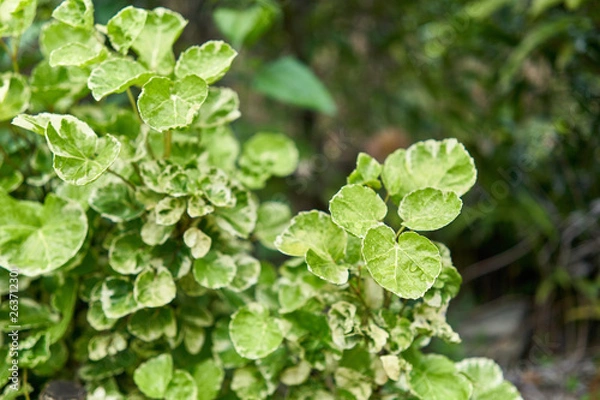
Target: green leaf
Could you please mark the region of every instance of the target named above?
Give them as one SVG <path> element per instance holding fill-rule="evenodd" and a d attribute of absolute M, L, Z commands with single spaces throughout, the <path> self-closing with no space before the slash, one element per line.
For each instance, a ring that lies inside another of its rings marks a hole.
<path fill-rule="evenodd" d="M 109 94 L 122 93 L 132 86 L 143 86 L 154 74 L 146 70 L 143 66 L 136 62 L 128 59 L 114 58 L 105 61 L 96 66 L 92 71 L 87 84 L 95 100 L 98 101 Z"/>
<path fill-rule="evenodd" d="M 236 292 L 241 292 L 253 286 L 257 283 L 261 269 L 260 262 L 255 258 L 242 253 L 234 255 L 234 259 L 236 266 L 236 275 L 228 287 L 230 289 Z"/>
<path fill-rule="evenodd" d="M 109 277 L 102 284 L 100 299 L 102 304 L 102 308 L 107 318 L 120 318 L 134 312 L 138 309 L 138 305 L 134 297 L 134 286 L 129 280 L 121 278 Z"/>
<path fill-rule="evenodd" d="M 230 284 L 236 275 L 236 265 L 234 260 L 231 256 L 222 254 L 216 251 L 210 251 L 204 258 L 196 259 L 193 266 L 193 273 L 196 280 L 199 284 L 207 288 L 216 289 L 224 287 Z"/>
<path fill-rule="evenodd" d="M 156 224 L 156 217 L 154 213 L 149 213 L 147 220 L 142 227 L 141 232 L 141 237 L 144 243 L 150 246 L 162 245 L 168 240 L 175 228 L 175 225 L 168 226 Z"/>
<path fill-rule="evenodd" d="M 436 336 L 449 343 L 460 343 L 461 341 L 459 336 L 446 321 L 447 304 L 443 305 L 440 307 L 432 306 L 426 303 L 419 303 L 413 307 L 413 320 L 411 324 L 411 328 L 415 333 L 415 335 L 420 335 L 428 337 Z"/>
<path fill-rule="evenodd" d="M 99 46 L 103 47 L 100 43 L 99 39 L 92 30 L 72 26 L 56 20 L 43 26 L 40 35 L 40 49 L 45 57 L 49 58 L 53 52 L 68 45 L 77 43 L 89 49 L 93 49 Z"/>
<path fill-rule="evenodd" d="M 265 202 L 261 203 L 258 209 L 256 227 L 254 233 L 256 236 L 265 247 L 275 250 L 275 246 L 274 243 L 278 235 L 284 231 L 292 217 L 290 207 L 283 203 L 271 201 L 273 202 Z"/>
<path fill-rule="evenodd" d="M 358 371 L 349 368 L 341 367 L 335 371 L 334 376 L 336 386 L 346 390 L 352 394 L 356 400 L 368 400 L 372 393 L 372 383 L 369 378 Z"/>
<path fill-rule="evenodd" d="M 141 118 L 151 127 L 159 131 L 185 127 L 191 124 L 195 116 L 207 97 L 208 89 L 206 82 L 196 75 L 189 75 L 174 82 L 167 78 L 161 77 L 153 77 L 144 85 L 137 102 Z"/>
<path fill-rule="evenodd" d="M 387 213 L 387 207 L 381 198 L 370 188 L 360 185 L 346 185 L 339 190 L 329 202 L 329 208 L 333 222 L 355 236 L 364 237 L 368 230 L 372 227 L 378 225 L 383 220 Z"/>
<path fill-rule="evenodd" d="M 29 107 L 29 103 L 31 95 L 30 89 L 24 77 L 15 73 L 5 73 L 0 75 L 0 121 L 4 121 L 12 118 L 18 114 L 25 111 Z"/>
<path fill-rule="evenodd" d="M 201 156 L 202 159 L 205 159 L 207 164 L 225 171 L 233 171 L 240 151 L 240 146 L 231 129 L 227 126 L 221 125 L 221 126 L 209 129 L 203 129 L 201 136 L 201 145 L 203 149 Z M 211 96 L 209 91 L 209 96 L 203 106 L 206 107 L 207 103 Z M 203 115 L 202 110 L 199 115 Z"/>
<path fill-rule="evenodd" d="M 283 340 L 283 335 L 279 326 L 276 320 L 269 316 L 268 310 L 258 303 L 250 303 L 237 311 L 232 317 L 229 327 L 230 336 L 235 349 L 243 357 L 255 360 L 264 357 L 273 352 L 279 347 Z"/>
<path fill-rule="evenodd" d="M 159 7 L 147 13 L 146 19 L 142 29 L 133 40 L 131 46 L 138 56 L 138 60 L 149 69 L 163 75 L 169 75 L 172 71 L 175 62 L 172 47 L 188 22 L 179 14 L 165 8 Z M 127 32 L 123 32 L 126 39 L 134 36 L 135 30 L 129 27 Z M 123 27 L 131 21 L 123 19 Z"/>
<path fill-rule="evenodd" d="M 119 11 L 118 13 L 109 20 L 106 26 L 108 36 L 113 48 L 122 54 L 126 54 L 132 44 L 138 37 L 144 28 L 148 12 L 142 9 L 136 8 L 132 6 L 128 6 Z"/>
<path fill-rule="evenodd" d="M 202 196 L 197 195 L 193 195 L 188 198 L 187 208 L 187 212 L 190 217 L 195 218 L 204 216 L 214 212 L 214 207 L 206 202 Z"/>
<path fill-rule="evenodd" d="M 155 209 L 154 207 L 154 212 L 156 216 L 156 224 L 163 225 L 167 226 L 176 224 L 180 219 L 186 209 L 187 203 L 184 198 L 172 197 L 165 197 L 157 203 Z"/>
<path fill-rule="evenodd" d="M 258 71 L 252 84 L 256 90 L 268 96 L 285 103 L 318 111 L 328 115 L 332 115 L 336 113 L 336 106 L 331 96 L 325 87 L 309 68 L 297 60 L 291 57 L 285 57 L 268 64 Z"/>
<path fill-rule="evenodd" d="M 81 207 L 77 203 L 68 201 L 51 194 L 46 195 L 44 205 L 35 202 L 15 200 L 6 194 L 0 191 L 0 251 L 0 266 L 8 269 L 16 266 L 24 276 L 36 276 L 50 272 L 60 267 L 76 255 L 83 244 L 88 230 L 87 218 Z"/>
<path fill-rule="evenodd" d="M 106 57 L 107 53 L 105 47 L 98 42 L 95 42 L 90 45 L 74 42 L 60 47 L 52 51 L 49 58 L 49 63 L 51 67 L 64 66 L 78 66 L 80 67 L 90 65 L 99 62 Z"/>
<path fill-rule="evenodd" d="M 441 270 L 441 259 L 437 247 L 426 238 L 414 232 L 406 232 L 401 234 L 396 242 L 394 230 L 384 225 L 368 230 L 363 242 L 362 252 L 365 259 L 367 268 L 375 281 L 386 289 L 403 298 L 416 299 L 422 296 L 433 284 Z"/>
<path fill-rule="evenodd" d="M 339 348 L 343 350 L 352 348 L 359 342 L 363 340 L 363 337 L 360 328 L 361 322 L 359 317 L 357 314 L 357 309 L 355 305 L 345 301 L 338 301 L 332 305 L 327 314 L 327 321 L 331 332 L 333 343 Z"/>
<path fill-rule="evenodd" d="M 88 343 L 88 356 L 91 361 L 98 361 L 110 355 L 114 355 L 127 348 L 127 341 L 125 335 L 115 331 L 114 333 L 104 334 L 93 336 Z"/>
<path fill-rule="evenodd" d="M 86 318 L 87 321 L 94 330 L 100 331 L 110 329 L 118 322 L 118 318 L 108 318 L 105 314 L 102 308 L 102 305 L 100 301 L 95 301 L 90 303 L 87 311 Z"/>
<path fill-rule="evenodd" d="M 276 238 L 275 247 L 283 253 L 292 256 L 305 256 L 309 270 L 319 277 L 335 284 L 343 284 L 347 282 L 348 276 L 347 266 L 338 263 L 344 256 L 347 239 L 347 234 L 343 229 L 333 223 L 329 215 L 318 211 L 302 212 L 292 219 L 287 229 Z"/>
<path fill-rule="evenodd" d="M 174 299 L 177 291 L 175 283 L 171 274 L 167 268 L 163 267 L 159 267 L 156 271 L 148 269 L 137 276 L 134 286 L 134 297 L 137 303 L 141 306 L 149 308 L 153 308 L 160 307 L 169 303 Z"/>
<path fill-rule="evenodd" d="M 415 190 L 430 187 L 444 191 L 454 191 L 460 197 L 475 184 L 477 174 L 473 160 L 463 146 L 455 139 L 446 139 L 442 141 L 429 140 L 411 145 L 407 150 L 399 149 L 386 158 L 382 173 L 382 178 L 388 193 L 399 201 L 402 197 Z"/>
<path fill-rule="evenodd" d="M 458 372 L 453 362 L 443 356 L 434 354 L 422 355 L 413 355 L 405 357 L 413 365 L 409 375 L 408 383 L 411 389 L 420 399 L 427 400 L 445 400 L 449 399 L 466 400 L 470 398 L 473 388 L 468 379 Z"/>
<path fill-rule="evenodd" d="M 237 188 L 235 188 L 233 193 L 235 197 L 235 206 L 228 208 L 218 208 L 214 213 L 216 224 L 223 230 L 235 236 L 243 238 L 247 238 L 253 230 L 256 224 L 258 203 L 255 197 L 251 192 Z"/>
<path fill-rule="evenodd" d="M 32 109 L 39 110 L 52 108 L 57 112 L 64 112 L 72 106 L 74 102 L 88 94 L 87 82 L 89 73 L 86 68 L 72 67 L 51 67 L 47 61 L 42 61 L 33 68 L 30 82 L 32 94 L 31 101 Z"/>
<path fill-rule="evenodd" d="M 49 147 L 54 155 L 53 166 L 58 176 L 66 182 L 76 185 L 85 185 L 97 179 L 109 168 L 119 155 L 121 144 L 116 138 L 110 135 L 98 138 L 93 130 L 85 123 L 73 117 L 65 117 L 59 122 L 52 121 L 47 125 L 46 136 Z"/>
<path fill-rule="evenodd" d="M 121 274 L 137 274 L 148 266 L 151 258 L 150 249 L 141 239 L 139 234 L 135 233 L 126 233 L 114 238 L 110 246 L 109 253 L 109 264 L 115 271 Z"/>
<path fill-rule="evenodd" d="M 239 98 L 236 92 L 229 88 L 211 87 L 209 90 L 208 95 L 198 114 L 197 119 L 194 124 L 201 128 L 212 128 L 221 126 L 232 122 L 241 116 L 239 109 Z"/>
<path fill-rule="evenodd" d="M 20 37 L 31 25 L 35 17 L 37 5 L 37 1 L 33 0 L 7 0 L 0 2 L 0 37 Z"/>
<path fill-rule="evenodd" d="M 168 307 L 165 307 L 153 310 L 147 309 L 142 309 L 135 312 L 128 321 L 127 328 L 130 333 L 141 340 L 147 342 L 152 342 L 160 339 L 163 335 L 169 337 L 174 337 L 177 332 L 177 322 L 172 309 Z"/>
<path fill-rule="evenodd" d="M 173 360 L 170 354 L 165 353 L 150 359 L 138 366 L 133 375 L 134 381 L 141 392 L 148 397 L 154 399 L 162 399 L 165 397 L 169 383 L 172 379 L 174 374 L 173 367 Z"/>
<path fill-rule="evenodd" d="M 93 29 L 94 23 L 94 7 L 91 0 L 65 0 L 52 12 L 52 17 L 62 22 L 71 26 L 85 28 L 90 30 Z"/>
<path fill-rule="evenodd" d="M 4 190 L 7 194 L 15 190 L 22 184 L 24 179 L 23 174 L 19 170 L 15 169 L 8 163 L 4 161 L 4 155 L 0 154 L 0 191 Z"/>
<path fill-rule="evenodd" d="M 119 181 L 120 182 L 110 182 L 106 185 L 94 188 L 91 193 L 88 201 L 91 208 L 105 217 L 114 222 L 122 222 L 134 219 L 142 215 L 145 210 L 144 205 L 137 200 L 135 196 L 135 192 L 127 185 Z"/>
<path fill-rule="evenodd" d="M 439 229 L 451 223 L 460 213 L 462 206 L 462 201 L 454 191 L 444 191 L 432 188 L 425 188 L 412 191 L 403 198 L 399 206 L 398 211 L 399 216 L 403 219 L 403 225 L 413 230 L 422 231 L 430 231 Z"/>
<path fill-rule="evenodd" d="M 207 254 L 211 247 L 212 241 L 211 237 L 207 235 L 199 229 L 194 227 L 190 227 L 192 228 L 187 229 L 183 236 L 184 243 L 190 248 L 192 257 L 197 259 L 203 257 Z"/>
<path fill-rule="evenodd" d="M 221 32 L 232 42 L 235 47 L 240 48 L 244 44 L 249 44 L 255 41 L 267 31 L 273 23 L 277 15 L 277 10 L 271 3 L 263 2 L 242 10 L 229 8 L 219 8 L 215 10 L 213 17 L 216 25 Z"/>
<path fill-rule="evenodd" d="M 173 376 L 167 387 L 165 395 L 165 400 L 177 400 L 186 399 L 195 400 L 198 396 L 198 390 L 195 382 L 191 374 L 185 370 L 174 370 Z"/>
<path fill-rule="evenodd" d="M 198 389 L 197 400 L 212 400 L 218 396 L 225 374 L 222 367 L 219 365 L 211 358 L 205 360 L 193 367 L 192 373 Z"/>
<path fill-rule="evenodd" d="M 242 400 L 248 400 L 267 399 L 269 393 L 265 379 L 257 368 L 253 366 L 249 366 L 235 370 L 231 382 L 231 389 L 235 392 L 236 396 Z"/>
<path fill-rule="evenodd" d="M 221 41 L 209 41 L 200 46 L 194 46 L 190 47 L 180 55 L 175 68 L 175 73 L 176 77 L 181 78 L 191 74 L 196 75 L 205 80 L 208 84 L 212 84 L 222 78 L 229 69 L 233 61 L 238 53 L 226 43 Z"/>
<path fill-rule="evenodd" d="M 268 133 L 262 132 L 254 135 L 251 139 L 244 143 L 239 163 L 242 167 L 272 175 L 283 177 L 292 174 L 297 167 L 299 155 L 294 142 L 286 136 L 280 133 Z"/>
<path fill-rule="evenodd" d="M 457 370 L 465 374 L 472 383 L 473 387 L 472 400 L 523 400 L 515 387 L 509 382 L 504 380 L 502 370 L 494 361 L 484 358 L 467 358 L 456 364 Z"/>
<path fill-rule="evenodd" d="M 358 154 L 356 167 L 354 171 L 348 176 L 347 181 L 348 184 L 355 184 L 366 185 L 376 190 L 380 190 L 381 184 L 379 177 L 383 168 L 379 162 L 369 155 L 362 152 Z"/>

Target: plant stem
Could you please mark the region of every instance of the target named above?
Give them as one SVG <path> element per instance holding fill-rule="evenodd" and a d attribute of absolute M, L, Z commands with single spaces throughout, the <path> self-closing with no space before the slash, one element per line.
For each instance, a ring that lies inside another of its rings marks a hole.
<path fill-rule="evenodd" d="M 169 130 L 165 132 L 164 133 L 164 152 L 163 157 L 164 159 L 168 159 L 170 157 L 171 153 L 172 136 L 172 132 Z"/>
<path fill-rule="evenodd" d="M 12 42 L 12 50 L 10 49 L 4 40 L 0 40 L 0 46 L 4 49 L 11 59 L 14 72 L 19 73 L 18 56 L 18 45 L 16 39 L 12 39 L 11 44 Z"/>
<path fill-rule="evenodd" d="M 131 106 L 138 119 L 141 121 L 139 122 L 143 122 L 141 119 L 138 108 L 130 88 L 127 88 L 126 92 Z"/>
<path fill-rule="evenodd" d="M 400 235 L 405 229 L 407 227 L 403 226 L 397 231 L 399 232 L 397 232 L 395 237 L 396 241 L 397 241 L 397 240 Z"/>
<path fill-rule="evenodd" d="M 136 186 L 130 181 L 126 178 L 124 177 L 120 174 L 113 170 L 109 169 L 106 171 L 120 179 L 132 189 L 135 191 L 136 190 Z"/>
<path fill-rule="evenodd" d="M 24 396 L 26 400 L 30 400 L 29 392 L 27 389 L 28 371 L 26 368 L 24 371 L 23 382 L 24 390 Z"/>

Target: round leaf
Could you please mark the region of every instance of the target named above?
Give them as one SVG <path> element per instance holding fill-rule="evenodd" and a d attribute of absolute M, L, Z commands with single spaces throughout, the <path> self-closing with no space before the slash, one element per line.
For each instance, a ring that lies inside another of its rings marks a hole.
<path fill-rule="evenodd" d="M 399 206 L 398 211 L 399 216 L 403 219 L 403 225 L 411 229 L 419 231 L 430 231 L 439 229 L 451 223 L 460 213 L 462 206 L 462 201 L 455 192 L 449 191 L 443 191 L 433 188 L 417 189 L 410 193 L 403 198 Z"/>
<path fill-rule="evenodd" d="M 180 370 L 175 370 L 172 378 L 166 389 L 165 400 L 197 399 L 198 395 L 198 390 L 195 381 L 188 371 Z"/>
<path fill-rule="evenodd" d="M 396 243 L 394 231 L 389 226 L 382 225 L 368 231 L 363 241 L 362 252 L 365 259 L 367 268 L 375 281 L 384 288 L 403 298 L 417 299 L 422 296 L 434 283 L 441 270 L 441 258 L 437 247 L 428 239 L 414 232 L 408 232 L 401 234 Z"/>
<path fill-rule="evenodd" d="M 344 256 L 348 236 L 344 230 L 332 222 L 330 216 L 320 211 L 300 212 L 296 217 L 294 217 L 286 230 L 278 236 L 275 242 L 275 247 L 285 254 L 293 256 L 305 256 L 309 270 L 321 278 L 336 284 L 344 284 L 348 278 L 347 266 L 338 263 Z"/>
<path fill-rule="evenodd" d="M 136 278 L 134 286 L 134 297 L 138 304 L 142 306 L 151 308 L 160 307 L 169 303 L 175 298 L 176 292 L 176 286 L 172 276 L 168 269 L 164 267 L 160 267 L 156 272 L 150 269 L 143 272 Z"/>
<path fill-rule="evenodd" d="M 90 207 L 103 216 L 114 222 L 122 222 L 131 220 L 140 216 L 144 211 L 144 205 L 137 200 L 134 192 L 130 187 L 123 183 L 119 182 L 111 182 L 104 186 L 94 188 L 88 200 Z"/>
<path fill-rule="evenodd" d="M 200 285 L 213 289 L 224 287 L 231 283 L 236 274 L 236 265 L 232 257 L 218 252 L 209 252 L 205 257 L 194 261 L 193 269 L 193 273 L 196 280 Z"/>
<path fill-rule="evenodd" d="M 293 141 L 283 134 L 277 133 L 263 133 L 256 133 L 251 139 L 244 143 L 242 153 L 240 160 L 240 166 L 277 176 L 286 176 L 292 173 L 296 169 L 298 162 L 298 152 Z"/>
<path fill-rule="evenodd" d="M 384 218 L 387 213 L 387 207 L 381 198 L 370 188 L 360 185 L 348 185 L 341 188 L 333 197 L 330 201 L 329 205 L 332 221 L 347 231 L 357 236 L 362 238 L 370 228 L 378 224 Z"/>
<path fill-rule="evenodd" d="M 132 6 L 128 6 L 121 10 L 109 20 L 106 26 L 108 37 L 113 47 L 122 54 L 126 54 L 131 45 L 144 28 L 147 15 L 147 11 L 142 9 L 136 8 Z"/>
<path fill-rule="evenodd" d="M 409 375 L 408 383 L 412 391 L 421 399 L 434 400 L 445 400 L 449 399 L 458 400 L 469 400 L 473 389 L 471 384 L 467 378 L 458 372 L 453 362 L 443 356 L 434 354 L 429 354 L 407 358 L 412 365 L 412 369 Z"/>
<path fill-rule="evenodd" d="M 173 360 L 171 354 L 162 354 L 143 363 L 136 369 L 133 375 L 134 382 L 143 394 L 152 399 L 163 399 L 167 391 L 167 388 L 173 376 Z"/>
<path fill-rule="evenodd" d="M 0 258 L 0 266 L 7 268 L 17 267 L 24 276 L 36 276 L 49 272 L 58 268 L 75 256 L 83 244 L 88 230 L 88 225 L 86 215 L 79 204 L 62 199 L 52 194 L 46 196 L 44 205 L 35 202 L 15 200 L 0 190 Z"/>
<path fill-rule="evenodd" d="M 110 135 L 98 138 L 93 130 L 85 123 L 73 117 L 60 119 L 60 123 L 53 120 L 47 125 L 46 136 L 49 147 L 54 155 L 53 166 L 58 176 L 66 182 L 76 185 L 85 185 L 95 180 L 103 174 L 118 157 L 121 145 L 117 139 Z"/>
<path fill-rule="evenodd" d="M 447 139 L 442 141 L 429 140 L 412 145 L 407 150 L 401 149 L 397 150 L 386 159 L 382 173 L 382 178 L 388 193 L 396 199 L 400 199 L 414 190 L 430 187 L 445 191 L 454 191 L 460 197 L 475 184 L 477 174 L 473 160 L 462 144 L 455 139 Z"/>
<path fill-rule="evenodd" d="M 237 56 L 237 52 L 226 43 L 219 41 L 209 41 L 200 46 L 193 46 L 189 48 L 181 54 L 175 67 L 175 74 L 178 78 L 182 78 L 188 75 L 193 74 L 198 76 L 205 80 L 209 85 L 221 79 L 229 69 L 233 60 Z"/>
<path fill-rule="evenodd" d="M 134 297 L 134 289 L 133 285 L 129 280 L 110 277 L 102 283 L 100 298 L 103 310 L 106 317 L 111 318 L 120 318 L 134 312 L 138 309 L 138 305 Z"/>
<path fill-rule="evenodd" d="M 185 127 L 191 124 L 195 116 L 208 95 L 208 88 L 206 82 L 198 76 L 190 75 L 174 82 L 164 77 L 153 77 L 144 85 L 138 99 L 138 106 L 142 119 L 150 126 L 159 131 Z"/>
<path fill-rule="evenodd" d="M 197 228 L 194 227 L 187 229 L 183 236 L 184 243 L 190 248 L 192 257 L 195 258 L 202 258 L 207 254 L 211 247 L 212 241 L 211 237 L 207 235 L 203 232 Z"/>
<path fill-rule="evenodd" d="M 492 360 L 484 358 L 468 358 L 456 364 L 457 369 L 468 377 L 473 385 L 473 393 L 471 398 L 474 400 L 521 400 L 522 398 L 516 389 L 511 383 L 504 380 L 501 368 Z"/>
<path fill-rule="evenodd" d="M 133 85 L 140 86 L 144 84 L 153 74 L 138 63 L 132 60 L 115 58 L 103 62 L 93 69 L 88 81 L 88 86 L 91 91 L 94 98 L 97 101 L 110 94 L 123 92 Z"/>
<path fill-rule="evenodd" d="M 275 319 L 270 317 L 267 309 L 257 303 L 251 303 L 239 309 L 233 316 L 229 326 L 230 336 L 235 349 L 241 356 L 251 359 L 257 359 L 262 358 L 275 351 L 283 341 L 283 335 Z"/>

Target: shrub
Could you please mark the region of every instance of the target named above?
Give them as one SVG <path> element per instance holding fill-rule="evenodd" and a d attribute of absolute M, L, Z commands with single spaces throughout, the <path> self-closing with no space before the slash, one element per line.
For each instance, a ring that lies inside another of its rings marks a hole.
<path fill-rule="evenodd" d="M 439 229 L 454 220 L 463 206 L 460 198 L 476 181 L 473 159 L 456 140 L 426 141 L 392 153 L 383 165 L 362 153 L 347 183 L 330 201 L 329 213 L 313 210 L 294 216 L 284 202 L 259 202 L 256 193 L 270 177 L 291 175 L 297 166 L 298 150 L 284 134 L 260 131 L 240 147 L 228 124 L 240 116 L 236 92 L 213 85 L 227 72 L 237 52 L 224 42 L 213 41 L 186 49 L 175 61 L 172 46 L 187 23 L 179 14 L 160 7 L 151 11 L 130 7 L 121 10 L 105 26 L 95 25 L 90 0 L 66 0 L 53 11 L 53 19 L 40 30 L 40 48 L 44 57 L 27 78 L 19 72 L 17 44 L 35 16 L 36 1 L 16 0 L 3 3 L 1 34 L 10 40 L 14 71 L 2 74 L 0 118 L 13 124 L 2 129 L 3 158 L 0 197 L 0 262 L 3 272 L 1 328 L 8 333 L 18 329 L 18 347 L 3 346 L 0 371 L 6 400 L 41 389 L 46 381 L 63 378 L 84 380 L 90 399 L 204 399 L 223 398 L 356 399 L 379 398 L 458 399 L 516 399 L 521 397 L 493 361 L 476 358 L 455 363 L 443 356 L 422 351 L 434 336 L 454 343 L 460 339 L 444 319 L 449 302 L 462 282 L 446 247 L 418 233 Z M 256 257 L 257 245 L 293 256 L 278 267 Z M 386 225 L 395 212 L 403 223 Z M 19 365 L 18 380 L 11 376 L 10 366 Z"/>

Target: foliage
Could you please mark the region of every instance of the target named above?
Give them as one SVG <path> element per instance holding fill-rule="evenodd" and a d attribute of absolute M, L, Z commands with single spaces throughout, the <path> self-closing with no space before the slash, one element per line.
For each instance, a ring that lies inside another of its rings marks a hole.
<path fill-rule="evenodd" d="M 446 247 L 415 231 L 433 231 L 450 223 L 461 212 L 461 197 L 476 182 L 474 160 L 456 139 L 422 142 L 393 154 L 382 164 L 361 154 L 355 170 L 330 202 L 329 213 L 313 210 L 292 217 L 288 205 L 278 202 L 259 203 L 256 192 L 269 178 L 290 175 L 298 165 L 298 151 L 291 140 L 279 132 L 259 132 L 240 146 L 228 125 L 239 116 L 237 95 L 229 89 L 213 86 L 230 67 L 237 52 L 221 41 L 187 49 L 176 59 L 172 47 L 187 23 L 180 14 L 160 7 L 149 11 L 128 6 L 103 25 L 94 25 L 94 6 L 90 0 L 64 0 L 40 32 L 40 47 L 44 56 L 28 80 L 17 67 L 3 78 L 2 119 L 13 123 L 2 127 L 3 168 L 0 195 L 0 263 L 4 283 L 10 270 L 19 270 L 19 366 L 23 371 L 23 392 L 58 377 L 83 379 L 91 399 L 209 399 L 218 398 L 363 399 L 388 397 L 430 399 L 521 398 L 492 360 L 468 359 L 457 364 L 441 355 L 422 351 L 434 336 L 453 343 L 460 339 L 444 319 L 449 302 L 457 293 L 461 281 Z M 1 4 L 12 17 L 1 22 L 0 30 L 14 48 L 32 20 L 36 4 L 34 0 L 11 0 Z M 277 268 L 257 256 L 259 245 L 293 256 Z M 1 330 L 10 330 L 9 304 L 3 297 Z M 403 220 L 401 227 L 387 221 L 391 209 Z M 5 372 L 13 361 L 6 353 L 0 369 Z M 7 385 L 4 398 L 15 395 Z"/>
<path fill-rule="evenodd" d="M 352 164 L 355 152 L 367 150 L 380 161 L 397 148 L 425 138 L 456 137 L 469 150 L 479 166 L 479 179 L 474 189 L 463 198 L 464 210 L 455 223 L 434 236 L 454 249 L 459 264 L 464 265 L 465 290 L 480 302 L 490 301 L 510 292 L 528 297 L 534 304 L 533 337 L 551 335 L 553 342 L 561 343 L 560 351 L 569 354 L 594 338 L 600 303 L 598 225 L 600 122 L 600 68 L 600 5 L 594 1 L 447 0 L 433 3 L 347 0 L 333 0 L 325 2 L 267 2 L 278 6 L 275 20 L 269 20 L 268 32 L 259 43 L 246 43 L 239 67 L 232 75 L 237 89 L 243 94 L 249 70 L 287 53 L 300 60 L 325 82 L 335 100 L 338 112 L 334 118 L 300 112 L 253 95 L 243 104 L 252 112 L 255 97 L 269 105 L 271 126 L 287 126 L 299 145 L 315 149 L 327 157 L 308 158 L 301 175 L 292 180 L 298 192 L 318 205 L 326 202 L 331 194 L 320 189 L 342 181 Z M 222 1 L 215 10 L 215 18 L 224 3 L 237 7 L 238 14 L 265 6 L 265 0 Z M 267 22 L 254 19 L 256 27 L 264 27 Z M 216 24 L 226 38 L 231 33 Z"/>

